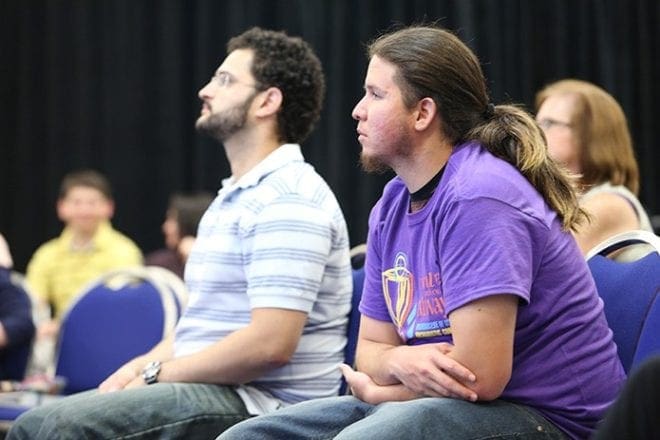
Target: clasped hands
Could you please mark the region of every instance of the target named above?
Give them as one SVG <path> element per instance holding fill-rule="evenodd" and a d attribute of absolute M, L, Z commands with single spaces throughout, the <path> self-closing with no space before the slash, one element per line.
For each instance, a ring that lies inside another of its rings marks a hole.
<path fill-rule="evenodd" d="M 446 355 L 452 351 L 453 345 L 446 343 L 435 343 L 415 346 L 399 346 L 389 349 L 387 355 L 387 367 L 393 380 L 391 384 L 378 384 L 366 373 L 354 370 L 349 366 L 342 363 L 341 370 L 354 395 L 361 400 L 373 404 L 397 400 L 409 400 L 420 397 L 448 397 L 476 402 L 478 395 L 469 387 L 476 382 L 476 377 L 472 372 L 458 362 Z"/>

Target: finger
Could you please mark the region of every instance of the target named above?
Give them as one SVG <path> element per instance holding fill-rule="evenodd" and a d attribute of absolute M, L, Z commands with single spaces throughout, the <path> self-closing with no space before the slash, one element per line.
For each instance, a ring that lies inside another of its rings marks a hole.
<path fill-rule="evenodd" d="M 444 396 L 457 398 L 475 402 L 478 398 L 477 394 L 472 390 L 450 376 L 445 374 L 442 374 L 435 377 L 435 382 L 432 386 L 432 389 Z"/>
<path fill-rule="evenodd" d="M 98 389 L 99 393 L 104 394 L 102 393 L 107 393 L 115 391 L 119 389 L 117 385 L 116 384 L 112 382 L 104 381 L 99 385 Z"/>
<path fill-rule="evenodd" d="M 444 342 L 440 343 L 434 343 L 433 346 L 439 351 L 443 354 L 447 354 L 451 352 L 453 350 L 454 346 L 451 344 Z"/>
<path fill-rule="evenodd" d="M 450 376 L 459 381 L 464 382 L 472 383 L 476 381 L 476 377 L 474 373 L 470 370 L 458 362 L 451 358 L 444 356 L 433 359 L 436 366 L 440 368 L 444 373 Z"/>

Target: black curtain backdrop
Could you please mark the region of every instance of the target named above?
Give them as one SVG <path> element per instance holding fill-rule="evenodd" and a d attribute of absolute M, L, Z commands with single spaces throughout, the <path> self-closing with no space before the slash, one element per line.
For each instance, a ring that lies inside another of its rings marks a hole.
<path fill-rule="evenodd" d="M 162 245 L 161 224 L 169 194 L 174 191 L 217 190 L 229 171 L 221 146 L 195 133 L 194 122 L 201 106 L 196 94 L 225 56 L 225 43 L 230 37 L 256 25 L 302 36 L 314 46 L 325 67 L 328 91 L 320 124 L 303 146 L 304 153 L 337 194 L 348 221 L 352 245 L 365 241 L 368 213 L 389 176 L 366 176 L 358 166 L 359 149 L 351 109 L 361 96 L 366 63 L 363 45 L 392 25 L 436 21 L 455 32 L 474 49 L 482 61 L 494 103 L 519 102 L 531 108 L 535 91 L 550 81 L 568 76 L 599 83 L 619 100 L 628 116 L 642 173 L 642 201 L 651 213 L 659 213 L 656 139 L 659 135 L 654 116 L 655 102 L 660 102 L 660 88 L 655 84 L 660 75 L 660 3 L 656 0 L 495 0 L 491 1 L 389 0 L 57 0 L 48 1 L 0 0 L 0 229 L 11 245 L 17 269 L 23 271 L 36 246 L 58 234 L 61 228 L 54 211 L 58 185 L 64 173 L 89 166 L 104 172 L 113 184 L 117 208 L 113 223 L 148 252 Z"/>

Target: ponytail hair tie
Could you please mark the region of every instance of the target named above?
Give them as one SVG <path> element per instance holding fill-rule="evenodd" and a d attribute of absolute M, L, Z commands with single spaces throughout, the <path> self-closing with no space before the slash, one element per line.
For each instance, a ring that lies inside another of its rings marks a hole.
<path fill-rule="evenodd" d="M 483 113 L 483 115 L 484 119 L 488 120 L 492 118 L 495 114 L 495 107 L 493 103 L 489 102 L 486 107 L 486 108 Z"/>

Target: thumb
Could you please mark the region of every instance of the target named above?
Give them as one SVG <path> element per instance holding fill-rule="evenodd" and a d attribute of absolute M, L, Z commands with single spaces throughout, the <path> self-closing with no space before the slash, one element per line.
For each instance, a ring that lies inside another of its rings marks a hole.
<path fill-rule="evenodd" d="M 340 369 L 343 375 L 346 377 L 349 375 L 354 373 L 354 370 L 348 365 L 344 363 L 340 364 Z"/>

